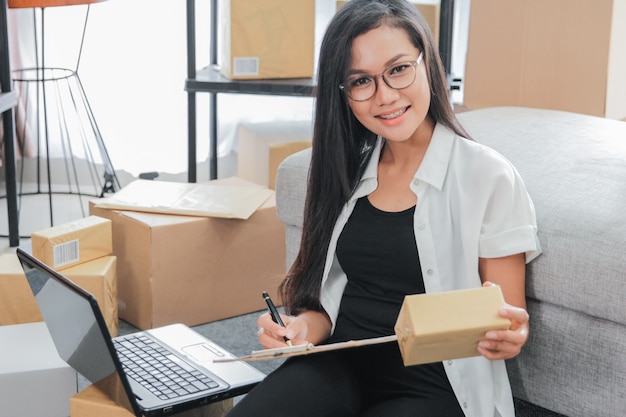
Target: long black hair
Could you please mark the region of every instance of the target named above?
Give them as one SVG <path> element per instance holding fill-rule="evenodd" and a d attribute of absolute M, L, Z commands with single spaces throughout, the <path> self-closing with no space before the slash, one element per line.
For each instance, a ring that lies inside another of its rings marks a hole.
<path fill-rule="evenodd" d="M 321 46 L 318 67 L 311 163 L 305 205 L 302 238 L 298 255 L 280 287 L 283 304 L 289 314 L 297 314 L 305 310 L 321 311 L 320 297 L 321 281 L 327 252 L 334 225 L 342 209 L 354 190 L 370 157 L 378 136 L 366 128 L 354 117 L 347 99 L 338 86 L 347 78 L 351 62 L 351 50 L 354 39 L 370 30 L 384 25 L 405 30 L 414 46 L 423 52 L 430 86 L 431 100 L 428 113 L 434 122 L 443 124 L 461 136 L 468 137 L 467 133 L 458 122 L 451 107 L 446 76 L 432 35 L 425 20 L 413 5 L 404 0 L 350 0 L 335 14 L 326 30 Z"/>

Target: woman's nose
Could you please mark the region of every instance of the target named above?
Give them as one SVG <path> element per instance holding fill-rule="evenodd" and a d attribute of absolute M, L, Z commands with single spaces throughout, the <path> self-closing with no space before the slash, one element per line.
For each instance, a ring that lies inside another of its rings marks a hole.
<path fill-rule="evenodd" d="M 376 101 L 380 104 L 384 104 L 395 101 L 398 97 L 399 91 L 388 86 L 381 75 L 376 80 L 377 85 L 376 91 L 374 97 Z"/>

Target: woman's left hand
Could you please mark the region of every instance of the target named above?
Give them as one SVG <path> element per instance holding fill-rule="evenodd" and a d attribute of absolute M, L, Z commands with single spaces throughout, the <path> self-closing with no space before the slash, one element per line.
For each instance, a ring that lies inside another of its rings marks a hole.
<path fill-rule="evenodd" d="M 529 331 L 529 315 L 525 309 L 507 304 L 498 311 L 499 316 L 507 318 L 511 321 L 511 326 L 505 330 L 492 330 L 487 332 L 484 339 L 478 344 L 478 350 L 486 359 L 495 360 L 509 359 L 517 356 L 528 339 Z"/>

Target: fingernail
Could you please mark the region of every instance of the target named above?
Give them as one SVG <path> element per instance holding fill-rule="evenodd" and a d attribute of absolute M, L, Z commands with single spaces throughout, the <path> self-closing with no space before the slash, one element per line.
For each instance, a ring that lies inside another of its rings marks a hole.
<path fill-rule="evenodd" d="M 490 346 L 490 342 L 486 341 L 482 341 L 478 343 L 478 346 L 482 348 L 488 348 Z"/>

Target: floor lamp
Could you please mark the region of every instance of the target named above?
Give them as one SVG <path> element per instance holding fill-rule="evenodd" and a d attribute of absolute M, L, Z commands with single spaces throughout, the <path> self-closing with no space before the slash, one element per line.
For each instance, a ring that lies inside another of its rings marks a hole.
<path fill-rule="evenodd" d="M 55 218 L 53 211 L 53 195 L 60 194 L 77 196 L 82 216 L 86 216 L 84 196 L 99 197 L 119 190 L 120 186 L 78 73 L 91 3 L 96 3 L 105 0 L 8 0 L 9 8 L 33 8 L 35 63 L 33 67 L 13 69 L 13 81 L 19 102 L 16 113 L 24 112 L 21 116 L 25 122 L 18 126 L 18 148 L 22 156 L 22 163 L 18 173 L 20 205 L 22 196 L 47 194 L 48 200 L 50 226 L 54 226 Z M 45 11 L 51 6 L 87 5 L 76 65 L 74 69 L 46 66 Z M 25 155 L 29 153 L 29 147 L 36 146 L 35 175 L 30 184 L 25 176 Z M 51 166 L 56 162 L 50 157 L 53 150 L 62 155 L 57 166 Z M 37 21 L 38 9 L 40 13 L 40 25 Z"/>

